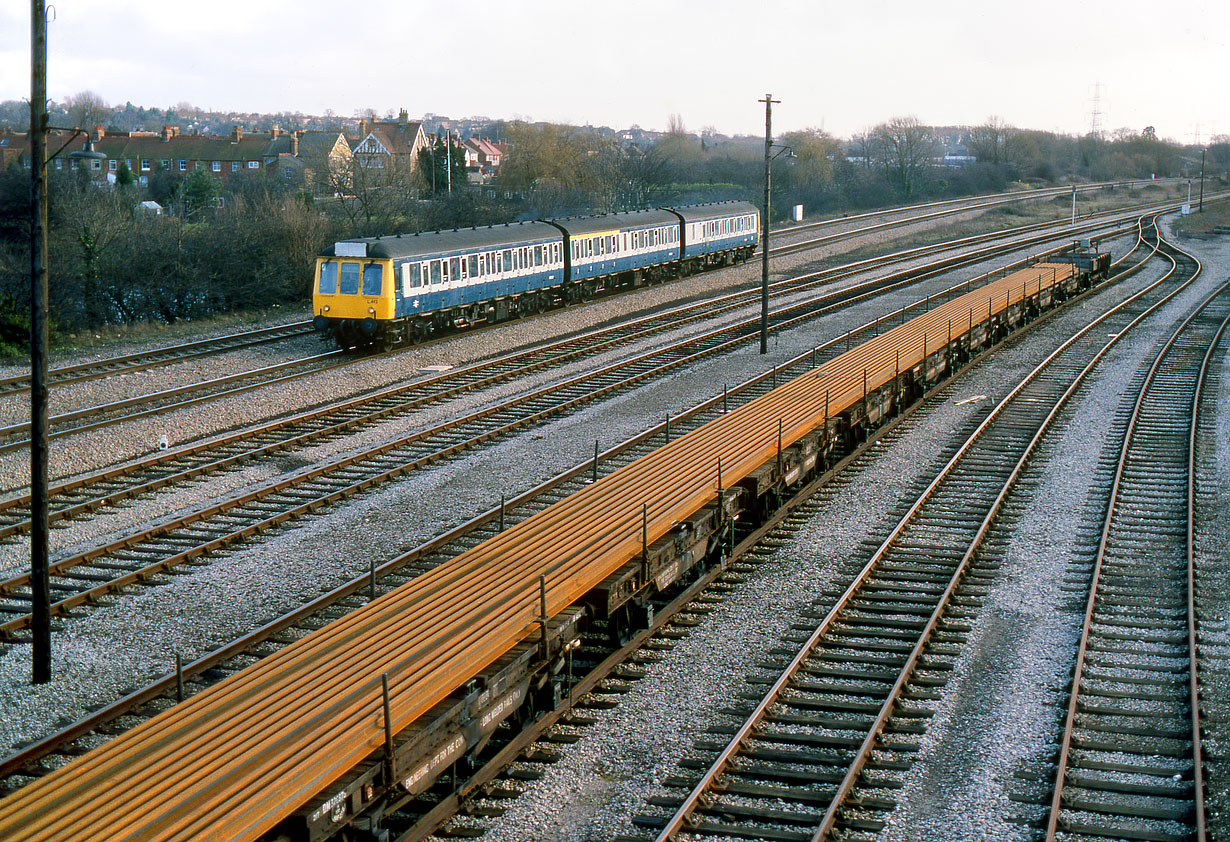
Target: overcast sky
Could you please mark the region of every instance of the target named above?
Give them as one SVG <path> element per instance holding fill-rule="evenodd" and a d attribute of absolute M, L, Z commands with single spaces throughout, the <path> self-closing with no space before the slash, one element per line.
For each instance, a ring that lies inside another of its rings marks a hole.
<path fill-rule="evenodd" d="M 58 0 L 49 30 L 48 95 L 55 100 L 90 89 L 109 103 L 167 107 L 183 102 L 214 110 L 353 114 L 404 108 L 412 115 L 482 116 L 663 129 L 674 113 L 694 132 L 710 125 L 723 133 L 764 134 L 763 94 L 774 94 L 774 133 L 815 126 L 845 137 L 897 116 L 913 116 L 931 125 L 980 124 L 993 115 L 1019 127 L 1084 134 L 1098 111 L 1102 130 L 1155 126 L 1159 135 L 1189 143 L 1230 132 L 1230 4 L 1222 0 L 1032 0 L 1025 2 L 922 3 L 917 0 L 597 0 L 367 0 L 354 4 L 320 0 L 213 0 L 204 4 L 159 0 Z M 30 4 L 21 0 L 0 3 L 0 100 L 28 99 L 30 90 Z"/>

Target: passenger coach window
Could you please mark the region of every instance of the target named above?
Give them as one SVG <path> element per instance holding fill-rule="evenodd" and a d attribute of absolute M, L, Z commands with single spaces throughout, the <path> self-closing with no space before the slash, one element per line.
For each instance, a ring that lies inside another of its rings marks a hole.
<path fill-rule="evenodd" d="M 470 277 L 477 277 L 479 273 L 478 268 L 478 255 L 470 255 L 468 258 L 468 273 Z"/>
<path fill-rule="evenodd" d="M 438 260 L 433 260 L 431 263 L 431 284 L 438 284 L 442 283 L 442 261 Z"/>
<path fill-rule="evenodd" d="M 334 262 L 329 261 L 321 264 L 319 287 L 319 292 L 323 294 L 332 294 L 336 293 L 338 272 L 338 265 Z"/>
<path fill-rule="evenodd" d="M 363 294 L 366 296 L 377 296 L 381 295 L 382 287 L 382 274 L 383 267 L 378 264 L 369 264 L 364 267 L 363 276 Z"/>
<path fill-rule="evenodd" d="M 346 262 L 341 264 L 340 281 L 340 294 L 357 294 L 359 290 L 360 270 L 360 264 L 353 262 Z"/>

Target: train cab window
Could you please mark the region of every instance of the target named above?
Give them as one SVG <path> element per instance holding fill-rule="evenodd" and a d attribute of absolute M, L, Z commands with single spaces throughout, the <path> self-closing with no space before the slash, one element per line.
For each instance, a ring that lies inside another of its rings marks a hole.
<path fill-rule="evenodd" d="M 340 277 L 340 293 L 353 295 L 359 293 L 360 269 L 360 264 L 353 262 L 345 262 L 341 264 Z"/>
<path fill-rule="evenodd" d="M 367 264 L 363 270 L 363 294 L 366 296 L 380 296 L 382 292 L 383 266 L 376 264 Z"/>
<path fill-rule="evenodd" d="M 477 255 L 471 255 L 467 257 L 468 267 L 468 273 L 470 278 L 478 277 L 479 273 L 479 259 Z"/>
<path fill-rule="evenodd" d="M 335 294 L 337 289 L 338 269 L 338 264 L 331 261 L 326 261 L 321 264 L 319 284 L 319 292 L 322 294 Z"/>

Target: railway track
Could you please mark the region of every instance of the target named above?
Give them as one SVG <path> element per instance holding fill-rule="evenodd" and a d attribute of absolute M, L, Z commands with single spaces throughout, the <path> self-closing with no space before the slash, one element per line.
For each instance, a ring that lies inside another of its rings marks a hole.
<path fill-rule="evenodd" d="M 34 783 L 0 803 L 0 827 L 36 836 L 71 826 L 86 834 L 80 808 L 102 796 L 108 805 L 105 816 L 90 810 L 88 832 L 103 839 L 116 822 L 154 822 L 161 832 L 210 830 L 228 837 L 251 839 L 305 804 L 304 821 L 339 821 L 371 794 L 364 786 L 333 795 L 337 774 L 362 762 L 380 743 L 380 684 L 385 683 L 386 770 L 398 781 L 396 751 L 388 734 L 426 735 L 410 725 L 446 699 L 468 667 L 492 663 L 540 624 L 543 649 L 531 640 L 516 658 L 562 651 L 577 615 L 572 601 L 621 569 L 645 571 L 652 562 L 646 549 L 668 540 L 682 518 L 711 518 L 745 493 L 723 486 L 723 466 L 730 482 L 752 481 L 754 471 L 777 469 L 808 452 L 803 437 L 824 426 L 825 437 L 850 412 L 851 424 L 885 403 L 889 388 L 943 372 L 952 341 L 989 342 L 1000 330 L 1027 320 L 1032 307 L 1044 307 L 1058 291 L 1072 292 L 1081 282 L 1072 267 L 1045 266 L 1005 278 L 936 307 L 730 413 L 596 483 L 329 626 L 291 645 L 209 692 L 197 696 L 58 773 Z M 148 773 L 170 759 L 205 735 L 228 749 L 224 756 L 193 754 L 190 772 L 167 782 Z M 56 805 L 35 807 L 46 792 L 56 792 Z M 489 696 L 498 711 L 509 711 L 503 696 Z M 476 588 L 455 586 L 474 570 Z M 646 485 L 649 477 L 662 477 L 668 487 Z M 89 795 L 94 782 L 107 784 L 104 793 Z M 277 781 L 276 793 L 253 784 Z M 360 775 L 380 774 L 379 767 L 363 767 Z M 776 420 L 777 462 L 770 425 Z M 72 781 L 73 795 L 63 788 L 65 776 Z M 582 529 L 576 517 L 598 530 Z M 310 742 L 311 757 L 299 753 Z"/>
<path fill-rule="evenodd" d="M 847 839 L 871 838 L 884 827 L 884 814 L 896 807 L 892 796 L 898 775 L 910 767 L 935 700 L 993 575 L 994 564 L 975 560 L 994 519 L 1048 427 L 1094 366 L 1127 331 L 1191 281 L 1173 272 L 1092 323 L 1053 354 L 997 405 L 871 556 L 856 580 L 836 600 L 801 619 L 796 653 L 750 679 L 753 688 L 734 719 L 714 726 L 714 740 L 697 746 L 699 777 L 680 776 L 668 782 L 686 793 L 655 800 L 659 811 L 642 813 L 633 823 L 653 831 L 658 842 L 686 834 L 688 839 L 734 836 L 747 839 L 820 840 L 836 833 Z M 1115 337 L 1106 343 L 1104 329 Z"/>
<path fill-rule="evenodd" d="M 868 233 L 940 218 L 969 211 L 985 210 L 1030 200 L 1064 197 L 1072 195 L 1072 187 L 1011 192 L 917 204 L 901 208 L 881 210 L 775 228 L 771 233 L 772 239 L 807 233 L 850 223 L 871 222 L 848 232 L 841 232 L 807 241 L 808 248 L 843 239 L 857 233 Z M 1178 182 L 1130 181 L 1126 182 L 1108 182 L 1077 186 L 1077 192 L 1082 194 L 1102 190 Z M 770 257 L 785 255 L 802 249 L 795 247 L 802 244 L 790 242 L 771 249 Z M 900 219 L 883 219 L 903 212 L 914 214 Z"/>
<path fill-rule="evenodd" d="M 82 476 L 50 488 L 50 521 L 86 516 L 104 506 L 271 456 L 287 449 L 306 447 L 309 443 L 356 430 L 429 404 L 549 367 L 559 367 L 571 361 L 707 319 L 734 312 L 756 298 L 756 292 L 741 292 L 673 309 L 658 314 L 487 361 L 406 385 L 389 389 L 182 448 L 158 453 L 128 465 Z M 808 305 L 819 310 L 837 303 L 849 304 L 960 265 L 1020 247 L 1021 242 L 1007 246 L 983 248 L 959 260 L 944 259 L 822 295 Z M 0 499 L 0 539 L 29 530 L 29 494 Z M 866 268 L 865 261 L 855 269 L 825 270 L 774 284 L 777 294 L 798 293 L 820 288 Z M 1032 236 L 1027 244 L 1041 242 Z"/>
<path fill-rule="evenodd" d="M 939 219 L 958 214 L 1002 207 L 1035 198 L 1052 198 L 1070 195 L 1072 188 L 1058 188 L 1042 191 L 1030 191 L 1031 195 L 1024 196 L 1013 194 L 986 197 L 986 201 L 957 200 L 914 206 L 911 210 L 924 210 L 928 212 L 899 219 L 877 222 L 850 230 L 792 242 L 771 248 L 770 257 L 781 257 L 817 248 L 854 237 Z M 847 217 L 841 220 L 832 220 L 773 231 L 773 237 L 805 232 L 815 227 L 830 226 L 835 222 L 855 221 L 861 217 Z M 882 214 L 878 212 L 867 216 L 878 219 Z M 1102 189 L 1108 185 L 1099 185 L 1095 188 L 1091 185 L 1088 189 Z"/>
<path fill-rule="evenodd" d="M 112 723 L 123 716 L 127 721 L 148 719 L 179 699 L 190 696 L 245 668 L 255 658 L 262 657 L 364 603 L 395 589 L 426 570 L 433 569 L 668 442 L 770 391 L 774 386 L 775 372 L 763 372 L 656 426 L 610 448 L 535 487 L 506 500 L 408 552 L 373 567 L 367 576 L 359 577 L 207 655 L 135 691 L 46 738 L 0 760 L 0 796 L 81 753 L 86 743 L 103 739 L 99 730 L 113 730 Z M 812 368 L 813 356 L 809 352 L 784 363 L 776 372 L 777 377 L 794 376 Z M 844 337 L 818 349 L 822 354 L 844 344 Z"/>
<path fill-rule="evenodd" d="M 51 439 L 98 429 L 177 409 L 181 409 L 258 388 L 276 382 L 292 380 L 330 368 L 351 364 L 351 359 L 341 352 L 329 352 L 263 368 L 146 395 L 134 396 L 99 406 L 87 407 L 53 416 L 49 419 Z M 1088 221 L 1074 229 L 1062 223 L 1046 222 L 914 248 L 862 260 L 825 272 L 804 276 L 803 286 L 815 286 L 823 280 L 832 281 L 875 266 L 900 262 L 1016 235 L 1024 237 L 1030 233 L 1061 228 L 1067 236 L 1087 236 L 1101 228 L 1097 223 Z M 29 423 L 0 427 L 0 453 L 28 448 Z M 1089 220 L 1106 219 L 1126 214 L 1165 210 L 1170 205 L 1150 205 L 1096 215 Z M 817 247 L 833 240 L 831 236 L 813 242 L 791 245 L 790 250 L 799 251 Z M 775 294 L 791 286 L 789 280 L 774 285 Z M 858 236 L 860 231 L 834 235 L 836 239 Z M 750 300 L 756 295 L 749 292 L 742 294 Z"/>
<path fill-rule="evenodd" d="M 296 473 L 87 551 L 50 564 L 51 614 L 55 618 L 86 610 L 99 599 L 153 579 L 182 564 L 195 562 L 219 550 L 444 459 L 499 440 L 529 425 L 534 425 L 711 356 L 740 347 L 759 326 L 755 317 L 675 341 L 589 373 L 547 386 L 377 446 Z M 303 447 L 326 436 L 337 435 L 391 414 L 440 398 L 440 394 L 408 391 L 411 400 L 382 404 L 359 419 L 345 411 L 330 424 L 313 428 L 261 450 L 261 455 L 294 446 Z M 17 641 L 31 622 L 30 573 L 22 573 L 0 581 L 0 640 Z M 776 333 L 848 304 L 850 294 L 826 296 L 777 311 L 771 316 L 770 329 Z M 861 337 L 879 334 L 894 318 L 900 322 L 970 288 L 969 281 L 849 332 L 843 339 L 847 348 Z M 208 471 L 224 470 L 254 457 L 249 451 L 180 472 L 179 482 Z M 55 509 L 57 520 L 102 504 L 95 500 Z M 125 491 L 125 497 L 147 492 L 171 479 L 165 476 Z M 650 330 L 670 329 L 678 323 L 667 319 Z M 111 492 L 106 501 L 113 503 L 120 492 Z M 841 342 L 832 342 L 833 354 Z"/>
<path fill-rule="evenodd" d="M 483 514 L 412 551 L 372 569 L 371 575 L 340 586 L 317 600 L 185 666 L 180 673 L 165 676 L 0 762 L 0 793 L 14 789 L 79 754 L 86 745 L 94 745 L 117 731 L 112 723 L 122 717 L 128 723 L 145 720 L 180 699 L 226 678 L 257 659 L 373 598 L 403 584 L 415 575 L 441 564 L 578 489 L 619 468 L 662 443 L 669 434 L 681 435 L 771 389 L 779 377 L 785 379 L 815 366 L 816 351 L 788 361 L 773 372 L 765 372 L 640 435 L 582 465 Z M 581 696 L 623 660 L 614 653 L 604 669 L 598 669 L 571 689 L 575 698 Z M 505 753 L 512 757 L 534 734 L 530 731 L 512 741 Z M 844 336 L 816 349 L 825 357 L 846 344 Z M 881 330 L 874 320 L 854 335 L 859 341 Z M 495 772 L 475 777 L 458 797 L 488 781 Z M 648 632 L 643 633 L 625 648 L 625 656 Z M 497 755 L 490 767 L 497 770 L 504 761 Z M 540 732 L 551 723 L 545 718 L 536 729 Z M 663 610 L 663 621 L 679 609 Z M 686 605 L 690 597 L 684 596 L 677 605 Z M 715 570 L 702 584 L 721 573 Z"/>
<path fill-rule="evenodd" d="M 1208 840 L 1197 650 L 1193 532 L 1195 517 L 1194 465 L 1198 407 L 1210 358 L 1230 319 L 1230 283 L 1210 295 L 1177 329 L 1155 358 L 1134 406 L 1118 458 L 1094 564 L 1059 750 L 1045 839 L 1131 838 L 1168 842 Z M 1201 269 L 1196 259 L 1180 253 L 1184 274 L 1194 278 Z"/>
<path fill-rule="evenodd" d="M 47 382 L 49 386 L 60 386 L 163 366 L 310 334 L 313 330 L 309 320 L 235 333 L 223 336 L 162 347 L 147 351 L 78 364 L 49 368 Z M 0 397 L 28 392 L 31 385 L 28 374 L 0 379 Z"/>

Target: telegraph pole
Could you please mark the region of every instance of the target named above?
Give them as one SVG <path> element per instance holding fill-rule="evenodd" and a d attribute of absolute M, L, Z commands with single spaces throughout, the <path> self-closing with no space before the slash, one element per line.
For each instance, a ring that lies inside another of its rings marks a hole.
<path fill-rule="evenodd" d="M 1207 149 L 1202 149 L 1201 172 L 1199 194 L 1199 212 L 1203 213 L 1203 191 L 1205 172 L 1205 158 Z"/>
<path fill-rule="evenodd" d="M 50 609 L 48 531 L 47 365 L 48 343 L 47 225 L 46 144 L 47 120 L 46 99 L 47 24 L 45 0 L 31 0 L 32 68 L 30 136 L 31 140 L 31 270 L 30 296 L 31 316 L 31 427 L 30 450 L 31 498 L 31 574 L 33 654 L 32 659 L 32 682 L 38 685 L 51 680 Z"/>
<path fill-rule="evenodd" d="M 773 99 L 771 94 L 767 93 L 765 98 L 759 101 L 765 103 L 765 181 L 762 226 L 762 267 L 760 345 L 760 355 L 767 354 L 767 336 L 769 305 L 769 250 L 771 191 L 771 169 L 773 141 L 771 127 L 771 105 L 781 102 Z"/>

